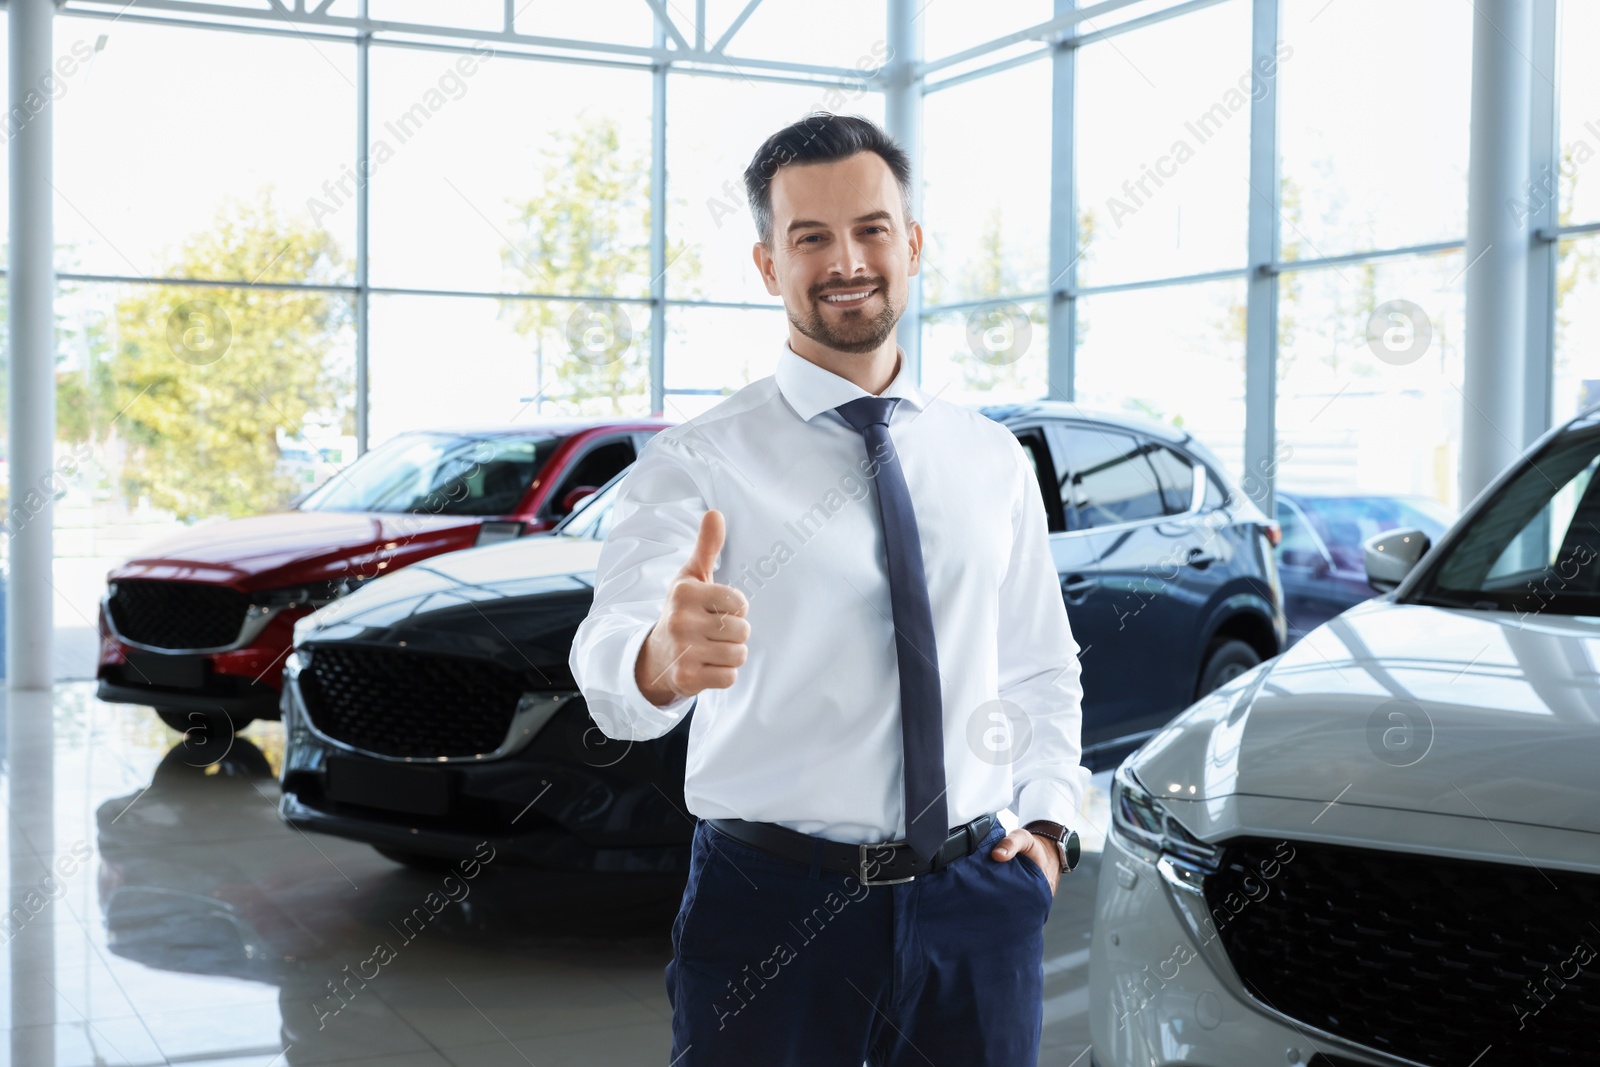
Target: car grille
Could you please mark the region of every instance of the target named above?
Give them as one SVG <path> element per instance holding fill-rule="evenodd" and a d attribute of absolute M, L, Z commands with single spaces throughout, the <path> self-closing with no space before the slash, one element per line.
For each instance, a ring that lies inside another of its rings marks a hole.
<path fill-rule="evenodd" d="M 162 649 L 208 649 L 231 645 L 239 639 L 250 604 L 249 596 L 224 586 L 203 583 L 142 580 L 118 580 L 108 603 L 111 619 L 118 634 L 133 642 Z"/>
<path fill-rule="evenodd" d="M 316 729 L 326 736 L 364 751 L 387 756 L 427 758 L 472 756 L 492 752 L 506 740 L 519 699 L 528 688 L 516 673 L 484 661 L 399 651 L 328 646 L 312 646 L 309 666 L 300 672 L 299 681 L 307 713 Z"/>
<path fill-rule="evenodd" d="M 1281 863 L 1281 843 L 1245 840 L 1227 844 L 1219 870 L 1205 880 L 1205 893 L 1227 955 L 1246 987 L 1259 1001 L 1294 1019 L 1371 1048 L 1429 1065 L 1592 1064 L 1600 1023 L 1600 931 L 1587 921 L 1600 914 L 1600 878 L 1568 872 L 1295 842 L 1293 858 Z"/>

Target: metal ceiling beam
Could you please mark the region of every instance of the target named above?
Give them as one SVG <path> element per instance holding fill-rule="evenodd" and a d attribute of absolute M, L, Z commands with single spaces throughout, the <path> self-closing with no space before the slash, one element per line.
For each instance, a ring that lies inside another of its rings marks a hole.
<path fill-rule="evenodd" d="M 748 0 L 747 4 L 729 26 L 711 47 L 711 52 L 720 54 L 737 32 L 741 29 L 745 22 L 761 4 L 763 0 Z"/>
<path fill-rule="evenodd" d="M 670 36 L 680 52 L 693 52 L 698 50 L 690 45 L 677 28 L 666 9 L 663 0 L 644 0 L 655 17 L 656 25 L 662 29 L 666 35 Z"/>
<path fill-rule="evenodd" d="M 554 50 L 554 55 L 500 50 L 497 54 L 542 60 L 619 66 L 619 60 L 632 60 L 631 67 L 647 70 L 659 64 L 707 69 L 696 72 L 813 84 L 876 85 L 876 78 L 856 68 L 724 55 L 718 51 L 688 47 L 649 47 L 520 33 L 331 15 L 313 11 L 302 14 L 279 9 L 234 7 L 194 0 L 138 0 L 134 5 L 122 0 L 64 0 L 57 13 L 76 17 L 95 17 L 238 32 L 269 32 L 308 39 L 353 42 L 363 32 L 377 45 L 469 52 L 469 41 Z M 761 71 L 814 77 L 781 79 L 761 76 Z M 153 11 L 204 17 L 185 19 L 147 14 Z M 669 21 L 668 32 L 683 40 Z M 616 57 L 609 64 L 599 56 Z"/>
<path fill-rule="evenodd" d="M 1080 21 L 1129 6 L 1140 0 L 1108 0 L 1102 3 L 1056 15 L 1051 19 L 924 64 L 920 70 L 924 76 L 944 68 L 962 63 L 1020 43 L 1038 42 L 1055 43 L 1063 36 L 1068 36 Z"/>

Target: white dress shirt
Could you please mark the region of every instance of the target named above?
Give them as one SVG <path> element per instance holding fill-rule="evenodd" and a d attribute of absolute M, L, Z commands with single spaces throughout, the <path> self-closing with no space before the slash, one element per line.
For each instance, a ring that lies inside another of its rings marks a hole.
<path fill-rule="evenodd" d="M 654 435 L 619 488 L 610 530 L 599 558 L 594 602 L 574 641 L 569 664 L 600 729 L 615 740 L 641 740 L 663 735 L 692 708 L 684 798 L 693 815 L 762 821 L 848 843 L 900 840 L 905 830 L 899 679 L 883 536 L 864 438 L 832 408 L 869 393 L 795 353 L 786 342 L 774 374 L 750 384 L 701 415 Z M 947 813 L 953 826 L 1008 806 L 1021 823 L 1043 818 L 1074 827 L 1089 773 L 1081 766 L 1080 669 L 1052 556 L 1039 484 L 1013 432 L 973 410 L 929 396 L 910 380 L 901 351 L 896 378 L 878 395 L 901 397 L 889 424 L 915 510 L 932 608 L 942 693 Z M 689 557 L 704 512 L 715 507 L 725 516 L 726 537 L 712 580 L 740 588 L 749 600 L 748 657 L 734 684 L 656 707 L 641 694 L 635 679 L 635 663 L 671 581 Z"/>

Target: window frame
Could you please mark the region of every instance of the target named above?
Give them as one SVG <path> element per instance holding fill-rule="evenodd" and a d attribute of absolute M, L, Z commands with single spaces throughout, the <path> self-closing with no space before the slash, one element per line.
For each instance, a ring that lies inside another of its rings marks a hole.
<path fill-rule="evenodd" d="M 1036 483 L 1041 494 L 1047 517 L 1048 532 L 1052 535 L 1068 532 L 1055 473 L 1057 466 L 1049 432 L 1044 424 L 1031 422 L 1007 427 L 1027 454 L 1032 456 Z"/>
<path fill-rule="evenodd" d="M 1046 423 L 1046 437 L 1053 455 L 1058 451 L 1065 457 L 1065 449 L 1058 449 L 1053 430 L 1074 429 L 1100 433 L 1114 433 L 1133 439 L 1137 445 L 1165 447 L 1189 463 L 1194 470 L 1195 476 L 1188 506 L 1184 511 L 1128 520 L 1122 522 L 1074 529 L 1063 528 L 1061 533 L 1080 534 L 1115 531 L 1188 518 L 1202 512 L 1205 496 L 1205 478 L 1214 477 L 1209 467 L 1178 445 L 1139 430 L 1110 423 L 1099 423 L 1085 419 L 1058 418 Z M 1061 487 L 1058 479 L 1054 489 L 1055 500 L 1065 523 L 1065 507 L 1060 498 Z M 1161 489 L 1159 475 L 1152 464 L 1149 469 L 1157 479 L 1157 495 L 1165 501 L 1165 492 Z"/>

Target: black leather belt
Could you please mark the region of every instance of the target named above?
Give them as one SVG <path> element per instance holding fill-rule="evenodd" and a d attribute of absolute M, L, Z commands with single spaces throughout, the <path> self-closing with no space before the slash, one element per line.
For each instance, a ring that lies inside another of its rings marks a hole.
<path fill-rule="evenodd" d="M 953 830 L 932 863 L 922 861 L 904 841 L 850 844 L 804 834 L 776 824 L 717 818 L 705 820 L 716 830 L 745 844 L 806 866 L 812 864 L 817 846 L 821 846 L 821 868 L 833 873 L 855 874 L 865 885 L 883 885 L 907 882 L 919 875 L 934 872 L 977 850 L 994 825 L 995 816 L 985 814 Z"/>

